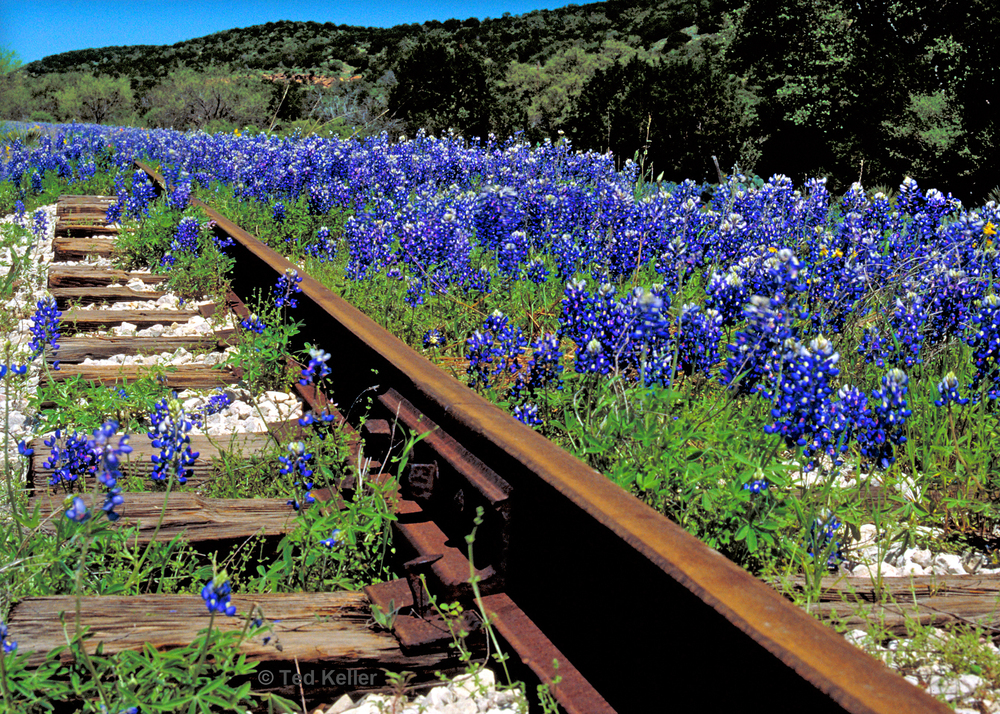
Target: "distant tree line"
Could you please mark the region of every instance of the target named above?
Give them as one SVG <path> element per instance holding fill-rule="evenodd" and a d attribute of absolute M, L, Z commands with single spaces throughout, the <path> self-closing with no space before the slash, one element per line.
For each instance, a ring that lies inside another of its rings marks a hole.
<path fill-rule="evenodd" d="M 621 2 L 616 0 L 493 19 L 435 22 L 381 29 L 286 21 L 227 31 L 167 47 L 139 46 L 68 52 L 31 63 L 0 78 L 0 117 L 19 120 L 118 123 L 215 131 L 251 128 L 369 134 L 386 130 L 411 135 L 421 128 L 435 135 L 450 130 L 468 137 L 518 134 L 531 142 L 568 137 L 578 149 L 612 150 L 620 159 L 637 158 L 649 174 L 670 179 L 717 180 L 714 155 L 725 172 L 735 167 L 763 175 L 786 173 L 798 181 L 813 175 L 827 175 L 836 191 L 859 179 L 866 185 L 897 185 L 906 174 L 972 202 L 981 201 L 1000 181 L 993 176 L 997 155 L 994 69 L 1000 6 L 985 0 L 910 2 L 895 0 L 685 0 Z M 273 76 L 295 72 L 329 80 L 322 84 L 294 83 Z"/>

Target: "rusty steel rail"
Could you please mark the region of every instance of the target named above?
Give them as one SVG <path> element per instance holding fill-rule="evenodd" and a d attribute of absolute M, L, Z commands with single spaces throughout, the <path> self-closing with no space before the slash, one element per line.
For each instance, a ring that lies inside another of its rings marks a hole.
<path fill-rule="evenodd" d="M 306 339 L 335 354 L 333 398 L 351 423 L 357 424 L 365 401 L 372 403 L 362 435 L 379 449 L 391 450 L 405 430 L 431 434 L 413 449 L 413 466 L 403 478 L 402 547 L 412 547 L 407 572 L 425 574 L 444 594 L 461 596 L 468 569 L 463 536 L 471 531 L 474 505 L 482 506 L 486 514 L 475 543 L 475 559 L 487 610 L 495 616 L 495 629 L 542 683 L 563 676 L 553 690 L 563 708 L 571 712 L 658 710 L 687 706 L 710 710 L 743 709 L 751 698 L 765 700 L 770 711 L 846 711 L 858 713 L 946 712 L 951 710 L 784 599 L 781 595 L 574 457 L 466 387 L 310 276 L 304 274 L 295 318 L 303 322 Z M 235 239 L 233 290 L 243 297 L 270 286 L 293 264 L 207 205 L 195 200 L 215 222 L 218 230 Z M 416 589 L 398 580 L 378 596 L 411 606 L 416 616 L 424 606 Z M 422 643 L 419 618 L 415 616 L 414 647 Z M 162 178 L 137 161 L 161 186 Z"/>

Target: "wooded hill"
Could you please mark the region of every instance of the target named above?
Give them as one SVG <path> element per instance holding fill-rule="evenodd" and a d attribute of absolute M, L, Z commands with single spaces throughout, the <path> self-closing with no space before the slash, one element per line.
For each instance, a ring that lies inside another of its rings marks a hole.
<path fill-rule="evenodd" d="M 623 159 L 638 156 L 646 169 L 667 179 L 715 180 L 714 154 L 725 172 L 735 165 L 764 176 L 780 171 L 800 181 L 808 175 L 828 175 L 835 191 L 860 178 L 865 186 L 895 186 L 909 174 L 925 187 L 938 186 L 969 202 L 982 201 L 996 185 L 997 134 L 994 116 L 996 39 L 1000 7 L 986 0 L 918 2 L 887 0 L 684 0 L 623 2 L 617 0 L 492 19 L 435 21 L 383 29 L 303 22 L 282 22 L 226 31 L 169 46 L 134 46 L 75 51 L 43 58 L 7 76 L 0 98 L 0 117 L 23 120 L 86 121 L 225 130 L 247 127 L 333 131 L 341 134 L 454 130 L 468 137 L 519 133 L 533 142 L 567 136 L 580 149 L 612 150 Z M 309 75 L 337 79 L 323 86 L 309 83 Z M 294 74 L 307 81 L 294 83 L 273 76 Z"/>

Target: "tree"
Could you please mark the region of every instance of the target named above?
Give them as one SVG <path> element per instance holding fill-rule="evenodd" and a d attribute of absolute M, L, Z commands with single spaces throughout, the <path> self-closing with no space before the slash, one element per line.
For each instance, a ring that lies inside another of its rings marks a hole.
<path fill-rule="evenodd" d="M 685 52 L 671 54 L 668 58 L 646 60 L 636 57 L 628 62 L 597 71 L 584 89 L 568 132 L 577 148 L 612 152 L 622 160 L 638 155 L 645 168 L 672 180 L 714 180 L 716 176 L 712 155 L 728 166 L 741 160 L 747 130 L 742 122 L 737 83 L 722 71 L 716 44 L 707 41 L 694 44 Z"/>
<path fill-rule="evenodd" d="M 737 13 L 726 54 L 728 69 L 752 86 L 758 98 L 756 133 L 765 139 L 759 173 L 781 172 L 801 181 L 809 174 L 842 173 L 853 164 L 856 171 L 860 159 L 855 140 L 859 123 L 871 122 L 871 116 L 859 117 L 858 65 L 855 55 L 857 32 L 851 30 L 852 20 L 838 0 L 751 0 Z"/>
<path fill-rule="evenodd" d="M 439 39 L 430 38 L 419 41 L 394 70 L 397 82 L 389 94 L 388 107 L 390 114 L 406 122 L 411 131 L 423 128 L 432 133 L 439 133 L 450 128 L 467 137 L 477 136 L 485 137 L 491 129 L 491 118 L 495 113 L 495 86 L 483 57 L 465 46 L 449 48 Z"/>
<path fill-rule="evenodd" d="M 5 75 L 9 74 L 20 67 L 22 63 L 16 51 L 12 50 L 6 50 L 0 47 L 0 75 Z"/>
<path fill-rule="evenodd" d="M 272 117 L 267 113 L 272 90 L 257 77 L 233 75 L 220 69 L 199 73 L 189 69 L 174 71 L 146 95 L 142 102 L 147 123 L 155 127 L 172 127 L 177 129 L 200 128 L 223 125 L 241 127 L 248 125 L 265 126 Z"/>
<path fill-rule="evenodd" d="M 80 120 L 100 124 L 121 118 L 132 111 L 133 93 L 128 79 L 123 77 L 117 78 L 87 74 L 74 76 L 72 81 L 57 94 L 57 101 L 64 118 L 68 120 Z"/>

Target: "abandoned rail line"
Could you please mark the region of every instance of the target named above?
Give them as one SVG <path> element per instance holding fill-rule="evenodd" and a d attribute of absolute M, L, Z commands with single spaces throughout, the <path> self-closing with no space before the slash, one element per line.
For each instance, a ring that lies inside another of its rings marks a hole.
<path fill-rule="evenodd" d="M 473 606 L 469 572 L 476 571 L 484 608 L 516 664 L 515 675 L 548 684 L 562 709 L 583 714 L 692 707 L 717 711 L 742 709 L 750 698 L 766 699 L 769 710 L 874 712 L 948 711 L 947 707 L 893 672 L 645 504 L 441 370 L 312 277 L 303 276 L 296 315 L 303 324 L 297 348 L 310 341 L 333 352 L 335 380 L 327 395 L 303 386 L 298 394 L 307 406 L 352 405 L 364 394 L 372 405 L 362 425 L 353 409 L 337 416 L 376 469 L 410 432 L 421 435 L 400 478 L 400 499 L 394 541 L 403 578 L 352 592 L 233 597 L 237 606 L 265 603 L 284 650 L 261 647 L 247 654 L 265 668 L 292 662 L 347 668 L 376 667 L 429 674 L 454 668 L 447 632 L 427 608 L 418 580 L 422 573 L 436 596 Z M 262 532 L 277 536 L 293 528 L 296 514 L 277 499 L 221 499 L 171 492 L 162 527 L 156 523 L 165 499 L 163 493 L 129 493 L 125 522 L 138 522 L 140 539 L 169 539 L 181 533 L 192 543 L 238 541 Z M 81 617 L 92 633 L 88 648 L 102 641 L 106 652 L 144 646 L 169 647 L 190 641 L 205 611 L 197 598 L 151 595 L 131 598 L 83 597 Z M 154 300 L 161 294 L 107 286 L 133 278 L 155 284 L 156 275 L 53 264 L 48 287 L 60 304 L 100 304 L 97 310 L 69 310 L 63 318 L 84 332 L 119 324 L 166 324 L 204 316 L 212 310 L 115 310 L 116 301 Z M 125 337 L 96 334 L 64 340 L 59 374 L 110 385 L 137 378 L 140 368 L 82 366 L 86 357 L 150 353 L 173 348 L 218 349 L 227 344 L 228 332 L 198 337 Z M 244 301 L 296 266 L 210 207 L 194 200 L 235 244 L 228 251 L 237 260 L 225 309 L 247 315 Z M 58 261 L 110 254 L 115 229 L 101 220 L 108 198 L 62 197 L 54 249 Z M 44 652 L 64 642 L 57 614 L 74 607 L 73 598 L 29 598 L 13 608 L 9 624 L 18 628 L 25 651 Z M 227 445 L 202 437 L 194 446 L 202 455 L 192 482 L 224 449 L 253 454 L 293 425 L 274 423 L 266 433 L 235 435 Z M 209 388 L 237 383 L 238 376 L 224 370 L 184 365 L 163 373 L 169 386 Z M 37 447 L 30 472 L 34 498 L 44 513 L 57 514 L 63 503 L 47 491 L 48 475 Z M 366 627 L 372 604 L 385 610 L 401 608 L 391 634 Z M 477 509 L 482 509 L 473 569 L 466 556 L 465 536 L 472 530 Z M 162 178 L 148 166 L 138 164 L 162 187 Z M 137 453 L 132 463 L 148 462 L 148 454 Z"/>

